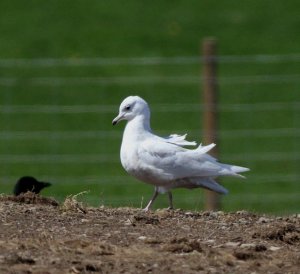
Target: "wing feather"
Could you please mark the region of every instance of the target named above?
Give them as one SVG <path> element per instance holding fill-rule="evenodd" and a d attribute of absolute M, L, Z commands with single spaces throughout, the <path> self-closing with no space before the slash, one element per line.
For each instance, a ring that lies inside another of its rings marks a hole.
<path fill-rule="evenodd" d="M 187 134 L 182 135 L 172 134 L 166 138 L 163 139 L 168 143 L 174 144 L 180 146 L 194 146 L 198 144 L 194 141 L 187 141 L 186 138 Z"/>
<path fill-rule="evenodd" d="M 207 154 L 215 145 L 213 144 L 206 146 L 200 146 L 195 149 L 189 150 L 173 144 L 166 142 L 155 140 L 151 138 L 141 143 L 138 151 L 139 157 L 142 157 L 143 161 L 141 161 L 142 169 L 145 171 L 158 181 L 167 181 L 195 177 L 216 177 L 222 175 L 237 175 L 233 170 L 229 168 L 232 165 L 225 165 L 217 162 L 215 158 Z"/>

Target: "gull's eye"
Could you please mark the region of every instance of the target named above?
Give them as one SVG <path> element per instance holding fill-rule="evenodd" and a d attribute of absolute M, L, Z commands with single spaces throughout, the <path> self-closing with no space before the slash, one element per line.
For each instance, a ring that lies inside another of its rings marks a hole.
<path fill-rule="evenodd" d="M 129 106 L 128 104 L 125 108 L 126 111 L 129 111 L 131 108 L 130 104 Z"/>

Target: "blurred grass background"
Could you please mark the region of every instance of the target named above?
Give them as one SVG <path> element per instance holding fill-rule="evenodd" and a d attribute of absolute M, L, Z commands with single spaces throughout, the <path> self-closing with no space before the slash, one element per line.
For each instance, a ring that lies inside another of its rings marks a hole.
<path fill-rule="evenodd" d="M 127 96 L 137 94 L 148 101 L 152 110 L 152 127 L 155 133 L 163 135 L 188 133 L 188 139 L 201 143 L 202 111 L 201 62 L 195 61 L 200 54 L 201 40 L 206 37 L 217 37 L 219 55 L 227 58 L 221 59 L 218 71 L 220 95 L 220 139 L 219 148 L 221 161 L 246 166 L 252 170 L 244 181 L 226 178 L 221 180 L 231 192 L 223 200 L 223 210 L 248 210 L 281 214 L 299 212 L 300 186 L 299 156 L 300 104 L 299 100 L 300 66 L 299 50 L 300 38 L 299 1 L 202 1 L 113 1 L 38 1 L 2 0 L 0 4 L 0 183 L 0 193 L 11 193 L 13 184 L 20 176 L 29 175 L 52 182 L 53 186 L 42 193 L 63 200 L 67 195 L 90 189 L 84 200 L 93 205 L 132 206 L 139 207 L 146 204 L 152 193 L 152 188 L 128 176 L 121 166 L 119 159 L 119 151 L 124 124 L 112 128 L 111 121 L 117 115 L 120 102 Z M 174 190 L 175 207 L 199 210 L 203 208 L 203 190 Z M 167 206 L 167 197 L 161 196 L 155 204 L 155 208 Z M 178 57 L 190 57 L 186 61 Z"/>

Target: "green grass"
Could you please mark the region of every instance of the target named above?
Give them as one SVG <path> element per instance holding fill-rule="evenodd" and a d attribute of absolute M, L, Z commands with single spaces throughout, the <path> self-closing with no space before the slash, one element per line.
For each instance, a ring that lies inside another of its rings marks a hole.
<path fill-rule="evenodd" d="M 92 205 L 132 206 L 139 207 L 146 204 L 153 191 L 151 186 L 140 183 L 126 174 L 119 161 L 119 151 L 124 123 L 112 128 L 111 121 L 117 114 L 119 103 L 128 95 L 137 94 L 145 98 L 152 108 L 152 129 L 163 136 L 171 133 L 188 134 L 190 140 L 201 142 L 202 110 L 192 107 L 196 104 L 202 104 L 200 76 L 201 64 L 114 65 L 102 66 L 87 65 L 61 66 L 18 65 L 5 66 L 0 61 L 0 192 L 11 193 L 13 183 L 22 175 L 32 175 L 52 182 L 53 186 L 42 193 L 63 200 L 67 195 L 90 190 L 83 198 Z M 146 3 L 142 1 L 51 1 L 44 2 L 36 1 L 5 0 L 0 2 L 0 59 L 63 58 L 103 58 L 197 56 L 200 50 L 200 42 L 204 37 L 213 36 L 218 39 L 219 54 L 237 56 L 263 54 L 274 55 L 299 53 L 298 45 L 300 44 L 298 12 L 300 5 L 297 1 L 171 1 Z M 300 62 L 284 61 L 280 62 L 243 62 L 219 64 L 219 99 L 221 110 L 219 118 L 220 140 L 218 144 L 220 159 L 225 162 L 251 167 L 247 180 L 221 179 L 231 192 L 223 199 L 223 209 L 229 211 L 244 209 L 277 214 L 299 212 L 299 152 L 300 109 L 293 103 L 299 101 L 299 77 Z M 199 210 L 203 208 L 203 190 L 174 190 L 175 207 Z M 222 110 L 225 106 L 260 104 L 273 105 L 270 103 L 286 103 L 285 107 L 272 110 L 249 108 Z M 43 106 L 63 107 L 64 111 L 52 110 L 39 112 L 29 108 L 36 105 Z M 199 82 L 164 82 L 165 76 L 183 80 L 187 77 L 199 78 Z M 278 130 L 292 128 L 292 132 L 281 132 L 282 136 L 259 133 L 267 129 Z M 183 111 L 170 111 L 162 106 L 191 105 Z M 163 196 L 158 199 L 156 207 L 166 207 L 167 197 Z M 87 106 L 78 112 L 67 109 L 63 106 Z M 112 80 L 104 82 L 91 81 L 85 78 L 103 78 Z M 269 81 L 256 80 L 262 76 L 271 76 Z M 283 75 L 290 77 L 288 81 L 279 79 Z M 25 107 L 25 111 L 15 109 L 20 105 Z M 239 135 L 241 130 L 247 130 L 245 134 Z"/>

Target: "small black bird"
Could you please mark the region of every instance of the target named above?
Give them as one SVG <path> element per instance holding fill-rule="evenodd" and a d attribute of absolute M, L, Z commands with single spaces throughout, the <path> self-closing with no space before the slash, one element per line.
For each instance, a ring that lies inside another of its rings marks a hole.
<path fill-rule="evenodd" d="M 29 191 L 34 193 L 38 194 L 43 188 L 51 186 L 51 183 L 46 182 L 42 182 L 38 181 L 33 177 L 29 176 L 22 176 L 17 182 L 14 188 L 13 194 L 17 196 L 21 194 L 21 193 L 25 193 Z"/>

